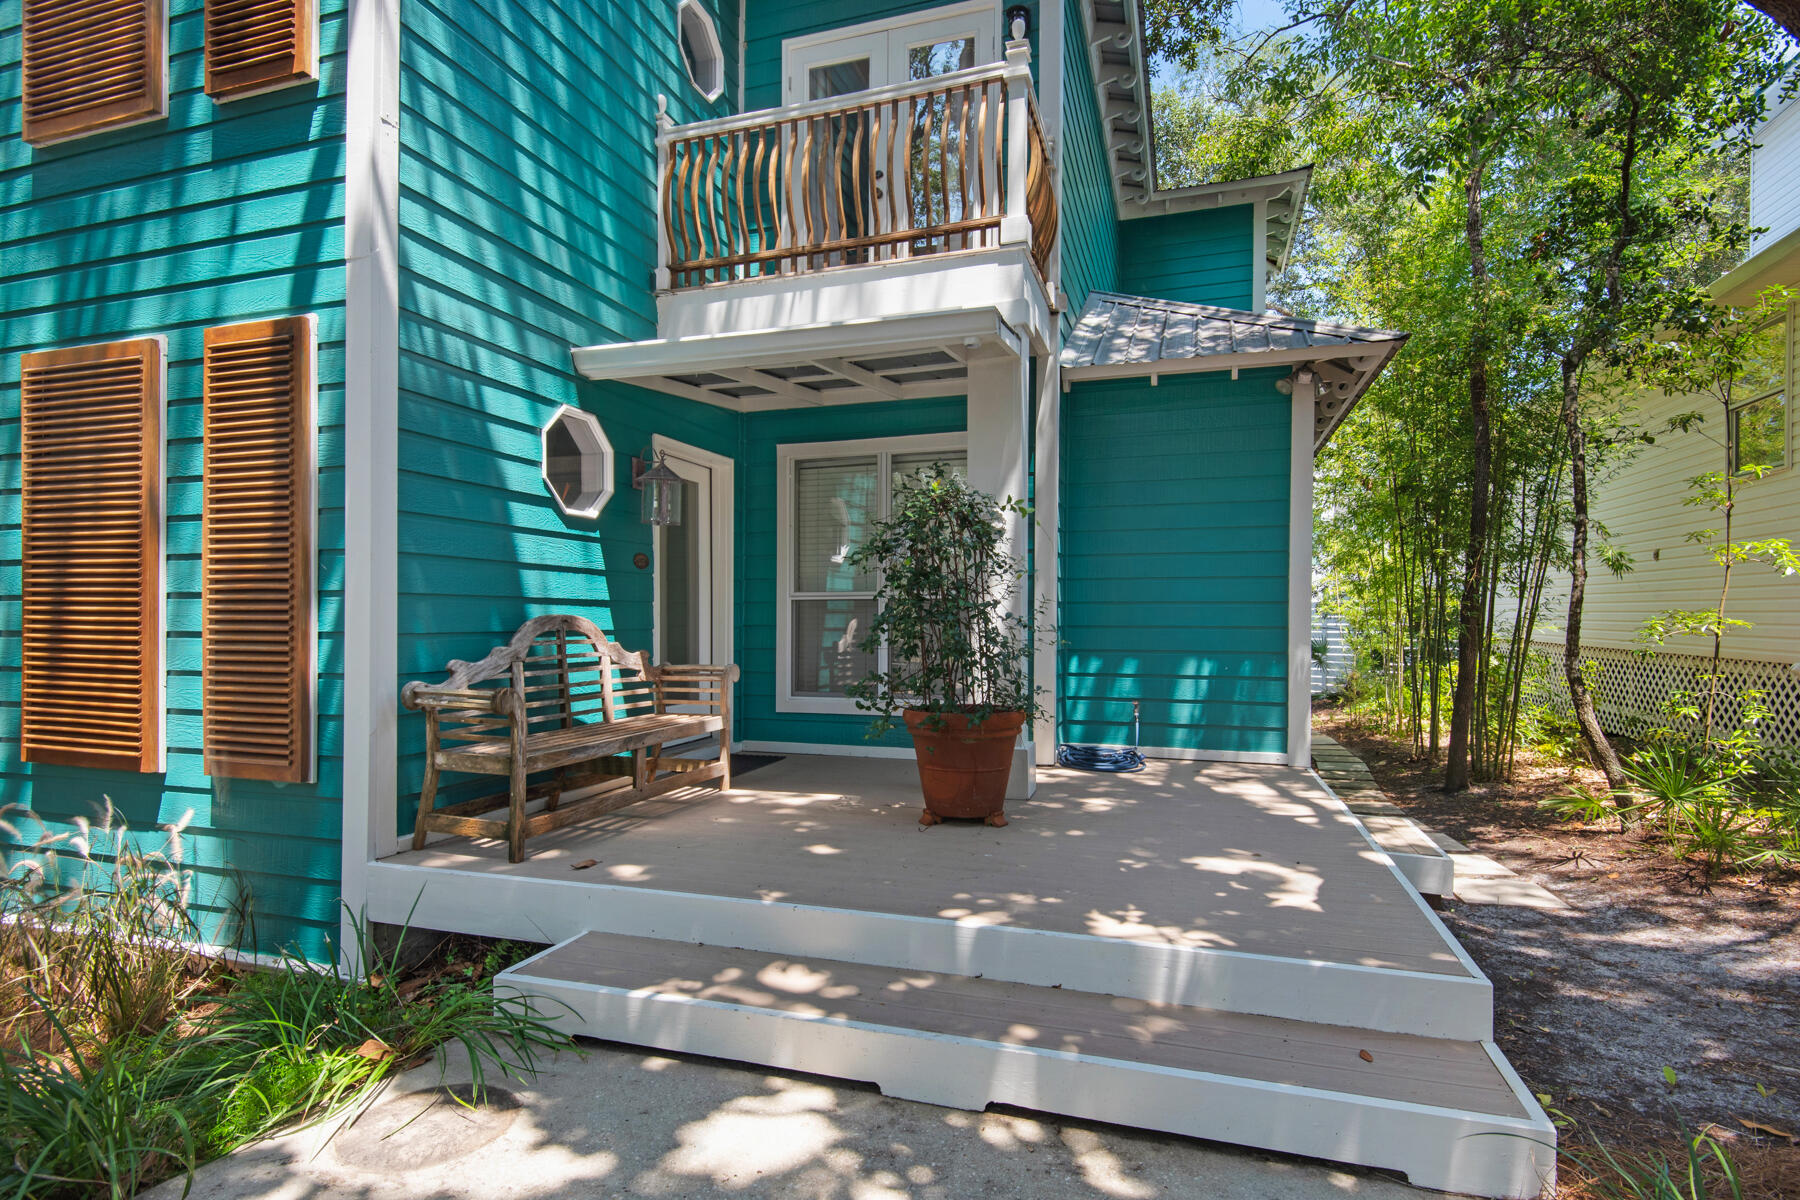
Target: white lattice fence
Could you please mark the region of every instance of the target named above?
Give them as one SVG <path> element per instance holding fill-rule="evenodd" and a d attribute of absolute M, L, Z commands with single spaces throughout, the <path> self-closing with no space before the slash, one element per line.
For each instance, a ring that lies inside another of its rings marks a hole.
<path fill-rule="evenodd" d="M 1615 648 L 1584 647 L 1583 660 L 1588 663 L 1595 706 L 1602 725 L 1608 733 L 1635 736 L 1647 729 L 1667 725 L 1681 731 L 1698 733 L 1698 722 L 1671 721 L 1664 712 L 1664 703 L 1677 690 L 1698 694 L 1706 686 L 1701 676 L 1711 673 L 1710 657 L 1665 653 L 1643 656 Z M 1742 714 L 1737 694 L 1748 689 L 1760 690 L 1771 713 L 1760 730 L 1766 744 L 1800 747 L 1800 673 L 1788 665 L 1766 661 L 1721 659 L 1721 699 L 1714 725 L 1726 729 L 1734 727 Z M 1534 640 L 1532 649 L 1549 661 L 1547 676 L 1538 685 L 1539 701 L 1572 718 L 1564 672 L 1563 644 Z"/>

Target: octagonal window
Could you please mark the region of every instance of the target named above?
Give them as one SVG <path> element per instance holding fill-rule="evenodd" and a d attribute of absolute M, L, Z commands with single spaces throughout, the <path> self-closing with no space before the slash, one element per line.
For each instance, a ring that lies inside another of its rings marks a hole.
<path fill-rule="evenodd" d="M 691 83 L 707 102 L 716 101 L 724 90 L 724 53 L 713 17 L 695 0 L 681 0 L 678 9 L 678 41 L 684 65 Z"/>
<path fill-rule="evenodd" d="M 597 517 L 613 493 L 613 451 L 596 417 L 584 411 L 566 405 L 560 407 L 542 432 L 543 453 L 542 476 L 559 509 L 567 516 L 586 518 Z"/>

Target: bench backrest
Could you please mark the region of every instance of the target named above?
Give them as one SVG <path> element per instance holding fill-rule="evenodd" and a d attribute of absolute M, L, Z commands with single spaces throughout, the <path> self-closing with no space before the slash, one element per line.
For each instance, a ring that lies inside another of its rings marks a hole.
<path fill-rule="evenodd" d="M 476 663 L 452 661 L 445 686 L 454 688 L 513 687 L 524 699 L 529 733 L 569 725 L 609 721 L 656 711 L 656 694 L 648 674 L 650 663 L 648 654 L 624 650 L 592 622 L 575 614 L 557 614 L 528 620 L 505 646 L 498 647 Z"/>

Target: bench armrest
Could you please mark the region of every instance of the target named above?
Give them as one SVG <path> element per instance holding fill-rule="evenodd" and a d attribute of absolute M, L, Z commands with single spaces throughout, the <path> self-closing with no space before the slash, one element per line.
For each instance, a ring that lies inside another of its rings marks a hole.
<path fill-rule="evenodd" d="M 417 680 L 404 685 L 401 694 L 402 705 L 411 710 L 437 711 L 446 709 L 467 711 L 472 710 L 497 713 L 507 711 L 510 688 L 455 688 L 429 685 Z"/>
<path fill-rule="evenodd" d="M 704 706 L 720 714 L 729 714 L 730 687 L 741 675 L 737 664 L 716 665 L 698 664 L 665 664 L 648 669 L 646 674 L 657 694 L 660 709 L 671 704 Z"/>
<path fill-rule="evenodd" d="M 717 679 L 726 682 L 735 682 L 740 676 L 740 668 L 735 664 L 716 665 L 702 664 L 666 664 L 649 668 L 648 676 L 656 680 L 695 677 L 709 681 Z"/>

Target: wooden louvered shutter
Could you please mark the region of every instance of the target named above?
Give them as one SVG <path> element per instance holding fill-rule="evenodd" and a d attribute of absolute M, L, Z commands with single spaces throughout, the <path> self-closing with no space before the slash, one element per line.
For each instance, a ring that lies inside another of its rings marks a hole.
<path fill-rule="evenodd" d="M 311 778 L 313 729 L 314 478 L 312 416 L 312 326 L 308 318 L 294 318 L 207 329 L 204 341 L 202 612 L 205 771 L 214 776 L 302 782 Z"/>
<path fill-rule="evenodd" d="M 28 143 L 40 144 L 164 114 L 166 107 L 164 0 L 23 0 L 23 136 Z"/>
<path fill-rule="evenodd" d="M 313 77 L 315 25 L 314 0 L 207 0 L 205 15 L 206 92 L 217 99 L 249 94 Z"/>
<path fill-rule="evenodd" d="M 23 355 L 21 382 L 22 468 L 22 755 L 25 761 L 150 772 L 161 768 L 161 398 L 164 356 L 159 340 L 145 339 Z"/>

